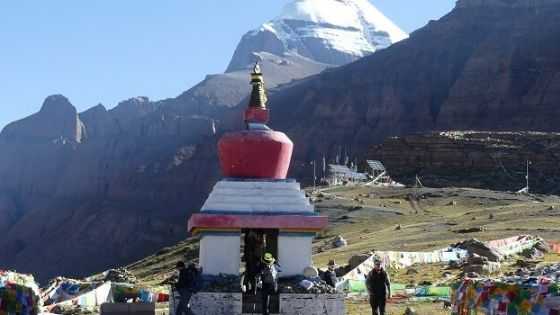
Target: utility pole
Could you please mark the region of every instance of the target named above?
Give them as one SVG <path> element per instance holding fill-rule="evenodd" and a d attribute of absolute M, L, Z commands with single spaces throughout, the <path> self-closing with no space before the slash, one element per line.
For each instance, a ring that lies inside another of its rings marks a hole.
<path fill-rule="evenodd" d="M 316 189 L 316 160 L 315 160 L 311 163 L 313 163 L 313 190 L 315 193 Z"/>
<path fill-rule="evenodd" d="M 322 180 L 325 180 L 326 178 L 326 160 L 325 155 L 323 155 L 322 160 Z"/>
<path fill-rule="evenodd" d="M 419 181 L 417 173 L 415 176 L 415 182 L 414 186 L 415 190 L 415 196 L 414 196 L 416 200 L 418 200 L 419 192 L 418 193 L 419 187 L 418 183 Z"/>
<path fill-rule="evenodd" d="M 529 166 L 530 162 L 531 161 L 527 160 L 526 169 L 526 184 L 527 194 L 529 194 Z"/>

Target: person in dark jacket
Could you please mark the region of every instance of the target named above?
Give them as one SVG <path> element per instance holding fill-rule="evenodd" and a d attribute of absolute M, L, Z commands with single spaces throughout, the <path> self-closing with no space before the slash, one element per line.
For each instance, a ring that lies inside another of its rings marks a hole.
<path fill-rule="evenodd" d="M 176 308 L 175 315 L 182 315 L 184 314 L 189 315 L 193 314 L 190 307 L 190 300 L 192 296 L 196 291 L 198 284 L 198 279 L 199 273 L 194 263 L 189 264 L 188 268 L 185 268 L 185 263 L 181 261 L 176 264 L 176 267 L 179 272 L 179 276 L 178 280 L 175 285 L 175 289 L 179 292 L 180 300 Z"/>
<path fill-rule="evenodd" d="M 335 260 L 330 260 L 328 265 L 328 269 L 324 274 L 324 281 L 330 286 L 336 289 L 336 285 L 338 281 L 337 276 L 335 271 L 337 267 Z"/>
<path fill-rule="evenodd" d="M 376 259 L 374 262 L 374 267 L 367 276 L 366 280 L 366 284 L 369 294 L 370 298 L 369 299 L 372 310 L 372 315 L 385 315 L 386 302 L 388 297 L 391 298 L 390 280 L 388 275 L 386 271 L 382 268 L 380 259 Z"/>
<path fill-rule="evenodd" d="M 271 253 L 265 253 L 262 259 L 262 262 L 260 274 L 261 291 L 262 297 L 262 315 L 270 315 L 270 305 L 271 295 L 278 293 L 278 267 L 275 263 L 275 259 Z"/>
<path fill-rule="evenodd" d="M 245 248 L 244 257 L 246 264 L 246 270 L 243 284 L 247 286 L 247 292 L 248 292 L 256 296 L 257 292 L 257 282 L 260 270 L 262 269 L 260 262 L 263 256 L 264 248 L 264 241 L 262 235 L 259 235 L 253 231 L 250 231 L 245 238 Z"/>

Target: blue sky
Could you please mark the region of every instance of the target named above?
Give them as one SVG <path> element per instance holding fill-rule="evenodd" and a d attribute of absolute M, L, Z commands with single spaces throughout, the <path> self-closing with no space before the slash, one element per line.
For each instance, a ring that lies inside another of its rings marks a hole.
<path fill-rule="evenodd" d="M 108 108 L 114 107 L 119 101 L 135 96 L 147 96 L 154 100 L 176 96 L 203 79 L 206 74 L 223 72 L 241 36 L 247 31 L 274 17 L 289 0 L 166 0 L 158 1 L 136 0 L 98 0 L 92 1 L 58 0 L 45 1 L 18 0 L 0 2 L 0 129 L 9 122 L 38 111 L 45 97 L 52 94 L 64 94 L 81 111 L 102 102 Z M 455 0 L 412 1 L 408 0 L 371 0 L 375 5 L 405 31 L 410 32 L 425 25 L 430 19 L 437 19 L 451 10 Z"/>

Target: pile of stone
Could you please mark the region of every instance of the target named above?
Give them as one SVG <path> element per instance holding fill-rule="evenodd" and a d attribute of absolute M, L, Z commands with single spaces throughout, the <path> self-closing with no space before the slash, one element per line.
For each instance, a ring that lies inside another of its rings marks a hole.
<path fill-rule="evenodd" d="M 348 264 L 349 266 L 347 267 L 351 270 L 359 266 L 373 255 L 373 253 L 369 253 L 367 254 L 362 254 L 354 255 L 349 259 Z"/>
<path fill-rule="evenodd" d="M 521 253 L 520 252 L 520 256 L 526 260 L 534 261 L 543 259 L 545 254 L 551 251 L 551 247 L 550 246 L 547 242 L 542 239 L 540 239 L 535 245 L 534 247 L 527 249 Z"/>
<path fill-rule="evenodd" d="M 123 267 L 119 267 L 121 268 L 107 270 L 100 274 L 99 274 L 85 278 L 84 281 L 89 282 L 105 282 L 109 281 L 113 282 L 122 283 L 136 284 L 138 282 L 136 276 L 129 271 Z"/>
<path fill-rule="evenodd" d="M 104 281 L 106 282 L 108 281 L 122 283 L 130 283 L 132 284 L 137 283 L 137 278 L 129 271 L 125 268 L 121 267 L 122 268 L 115 269 L 111 269 L 105 272 L 105 276 Z"/>
<path fill-rule="evenodd" d="M 530 260 L 539 260 L 544 258 L 544 255 L 545 253 L 537 248 L 538 247 L 533 247 L 522 252 L 522 253 L 519 255 L 525 259 Z"/>
<path fill-rule="evenodd" d="M 204 275 L 202 279 L 200 287 L 200 291 L 205 292 L 213 292 L 230 293 L 234 293 L 241 292 L 241 278 L 238 276 L 222 275 L 216 276 L 212 276 Z"/>
<path fill-rule="evenodd" d="M 96 314 L 97 309 L 92 311 L 82 309 L 79 305 L 63 304 L 58 304 L 49 311 L 53 314 L 68 315 L 79 315 L 92 314 Z"/>
<path fill-rule="evenodd" d="M 554 264 L 556 265 L 544 266 L 536 269 L 535 272 L 541 276 L 556 280 L 556 281 L 560 281 L 560 264 Z"/>
<path fill-rule="evenodd" d="M 482 257 L 485 257 L 488 261 L 495 262 L 499 262 L 502 258 L 501 254 L 494 250 L 490 248 L 483 242 L 479 240 L 475 239 L 470 239 L 453 245 L 453 247 L 465 250 L 470 254 Z"/>
<path fill-rule="evenodd" d="M 544 253 L 548 253 L 552 251 L 551 245 L 543 239 L 539 237 L 539 241 L 535 244 L 534 248 Z"/>
<path fill-rule="evenodd" d="M 341 235 L 338 235 L 335 239 L 333 243 L 333 244 L 336 248 L 345 247 L 348 245 L 347 239 L 346 241 Z"/>
<path fill-rule="evenodd" d="M 301 277 L 295 277 L 289 278 L 281 279 L 279 283 L 279 289 L 280 293 L 297 294 L 333 294 L 337 293 L 335 288 L 334 288 L 329 285 L 324 281 L 318 277 L 313 279 L 309 278 Z"/>
<path fill-rule="evenodd" d="M 500 272 L 501 266 L 499 262 L 495 261 L 491 261 L 486 257 L 481 256 L 474 254 L 469 257 L 464 265 L 464 273 L 468 276 L 472 277 L 474 274 L 475 276 L 482 275 L 491 275 Z"/>
<path fill-rule="evenodd" d="M 513 272 L 507 274 L 506 276 L 510 278 L 529 277 L 545 277 L 551 279 L 555 281 L 560 281 L 560 264 L 551 265 L 538 267 L 534 262 L 527 262 L 520 259 L 516 265 L 520 268 Z"/>

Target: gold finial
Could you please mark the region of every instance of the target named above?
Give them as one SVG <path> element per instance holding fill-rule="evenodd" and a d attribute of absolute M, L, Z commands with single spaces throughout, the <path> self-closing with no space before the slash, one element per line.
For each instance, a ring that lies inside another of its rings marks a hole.
<path fill-rule="evenodd" d="M 259 63 L 257 62 L 254 67 L 251 76 L 251 85 L 253 86 L 251 94 L 250 102 L 249 107 L 255 107 L 266 108 L 267 99 L 265 86 L 264 85 L 264 80 Z"/>
<path fill-rule="evenodd" d="M 262 75 L 261 69 L 259 64 L 260 63 L 256 62 L 254 67 L 253 70 L 253 74 L 260 74 Z"/>

